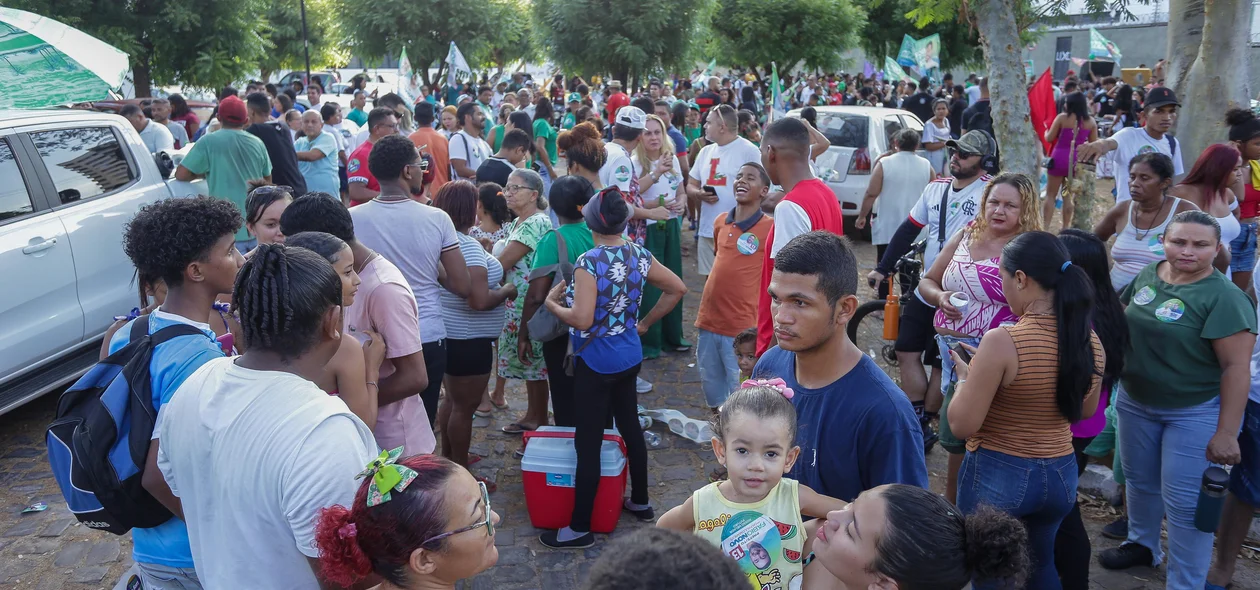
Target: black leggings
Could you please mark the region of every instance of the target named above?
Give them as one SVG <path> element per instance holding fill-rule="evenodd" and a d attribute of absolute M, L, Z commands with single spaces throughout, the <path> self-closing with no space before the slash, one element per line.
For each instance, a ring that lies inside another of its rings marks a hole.
<path fill-rule="evenodd" d="M 580 358 L 575 358 L 575 411 L 577 419 L 575 438 L 577 461 L 575 480 L 575 501 L 570 527 L 575 532 L 589 532 L 595 498 L 600 480 L 600 457 L 606 417 L 611 414 L 624 440 L 628 454 L 631 489 L 631 501 L 636 504 L 645 505 L 649 503 L 647 488 L 647 449 L 638 418 L 637 405 L 636 378 L 641 368 L 639 364 L 619 373 L 603 374 L 595 372 Z"/>
<path fill-rule="evenodd" d="M 1092 550 L 1088 533 L 1083 524 L 1078 501 L 1062 522 L 1055 538 L 1055 566 L 1064 590 L 1089 590 L 1089 572 Z M 1078 478 L 1085 470 L 1088 458 L 1082 453 L 1094 437 L 1080 438 L 1074 437 L 1073 442 L 1078 468 Z"/>
<path fill-rule="evenodd" d="M 428 386 L 421 392 L 420 396 L 423 401 L 431 429 L 435 422 L 443 378 L 446 370 L 447 354 L 445 339 L 422 343 L 422 349 L 428 380 Z"/>
<path fill-rule="evenodd" d="M 570 336 L 566 334 L 550 341 L 544 342 L 542 347 L 545 364 L 548 372 L 548 378 L 554 419 L 556 426 L 572 427 L 576 426 L 574 411 L 574 386 L 575 378 L 566 374 L 564 368 L 564 359 L 566 355 Z"/>

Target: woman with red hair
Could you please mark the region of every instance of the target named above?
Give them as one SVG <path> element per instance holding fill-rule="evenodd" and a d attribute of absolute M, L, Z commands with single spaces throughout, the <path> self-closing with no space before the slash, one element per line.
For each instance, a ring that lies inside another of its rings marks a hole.
<path fill-rule="evenodd" d="M 388 583 L 385 587 L 405 589 L 430 588 L 454 588 L 458 580 L 471 578 L 497 563 L 498 551 L 494 543 L 494 529 L 501 518 L 491 509 L 486 487 L 462 467 L 440 456 L 422 455 L 400 458 L 401 448 L 380 454 L 358 477 L 364 478 L 351 507 L 336 505 L 321 511 L 316 527 L 316 541 L 322 578 L 343 588 L 375 574 Z"/>
<path fill-rule="evenodd" d="M 1231 144 L 1215 144 L 1208 147 L 1200 156 L 1184 179 L 1167 194 L 1190 201 L 1216 219 L 1221 229 L 1221 244 L 1230 244 L 1242 232 L 1238 214 L 1239 203 L 1231 187 L 1236 184 L 1243 162 L 1239 151 Z M 1222 248 L 1214 261 L 1214 267 L 1223 272 L 1232 269 L 1229 248 Z"/>

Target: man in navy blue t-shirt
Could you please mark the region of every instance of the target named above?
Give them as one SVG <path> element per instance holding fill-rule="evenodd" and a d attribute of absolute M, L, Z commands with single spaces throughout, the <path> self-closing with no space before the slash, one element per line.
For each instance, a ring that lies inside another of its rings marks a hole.
<path fill-rule="evenodd" d="M 891 482 L 928 487 L 921 427 L 909 401 L 892 380 L 846 336 L 846 324 L 858 306 L 856 258 L 841 238 L 829 232 L 814 231 L 793 238 L 776 256 L 769 286 L 774 334 L 778 344 L 765 352 L 753 370 L 754 379 L 783 378 L 795 393 L 792 401 L 797 409 L 799 457 L 788 476 L 820 493 L 852 502 L 861 492 Z"/>

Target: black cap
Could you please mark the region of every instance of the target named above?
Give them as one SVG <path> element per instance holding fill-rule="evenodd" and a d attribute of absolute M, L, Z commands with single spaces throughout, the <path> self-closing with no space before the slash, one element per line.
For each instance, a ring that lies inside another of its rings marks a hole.
<path fill-rule="evenodd" d="M 1178 99 L 1172 90 L 1166 87 L 1157 87 L 1149 90 L 1144 104 L 1144 108 L 1158 108 L 1164 106 L 1171 105 L 1180 106 Z"/>

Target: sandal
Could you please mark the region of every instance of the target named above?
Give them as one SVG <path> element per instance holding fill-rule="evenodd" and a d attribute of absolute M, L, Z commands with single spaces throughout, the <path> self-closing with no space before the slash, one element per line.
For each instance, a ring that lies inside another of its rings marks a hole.
<path fill-rule="evenodd" d="M 492 411 L 488 410 L 483 411 L 479 409 L 474 411 L 474 416 L 483 418 L 492 417 Z"/>
<path fill-rule="evenodd" d="M 505 401 L 501 404 L 498 403 L 491 399 L 491 405 L 495 408 L 502 410 L 506 410 L 509 409 L 509 404 Z"/>
<path fill-rule="evenodd" d="M 527 431 L 533 431 L 537 428 L 523 425 L 519 423 L 514 422 L 501 428 L 502 432 L 509 434 L 521 434 Z"/>

